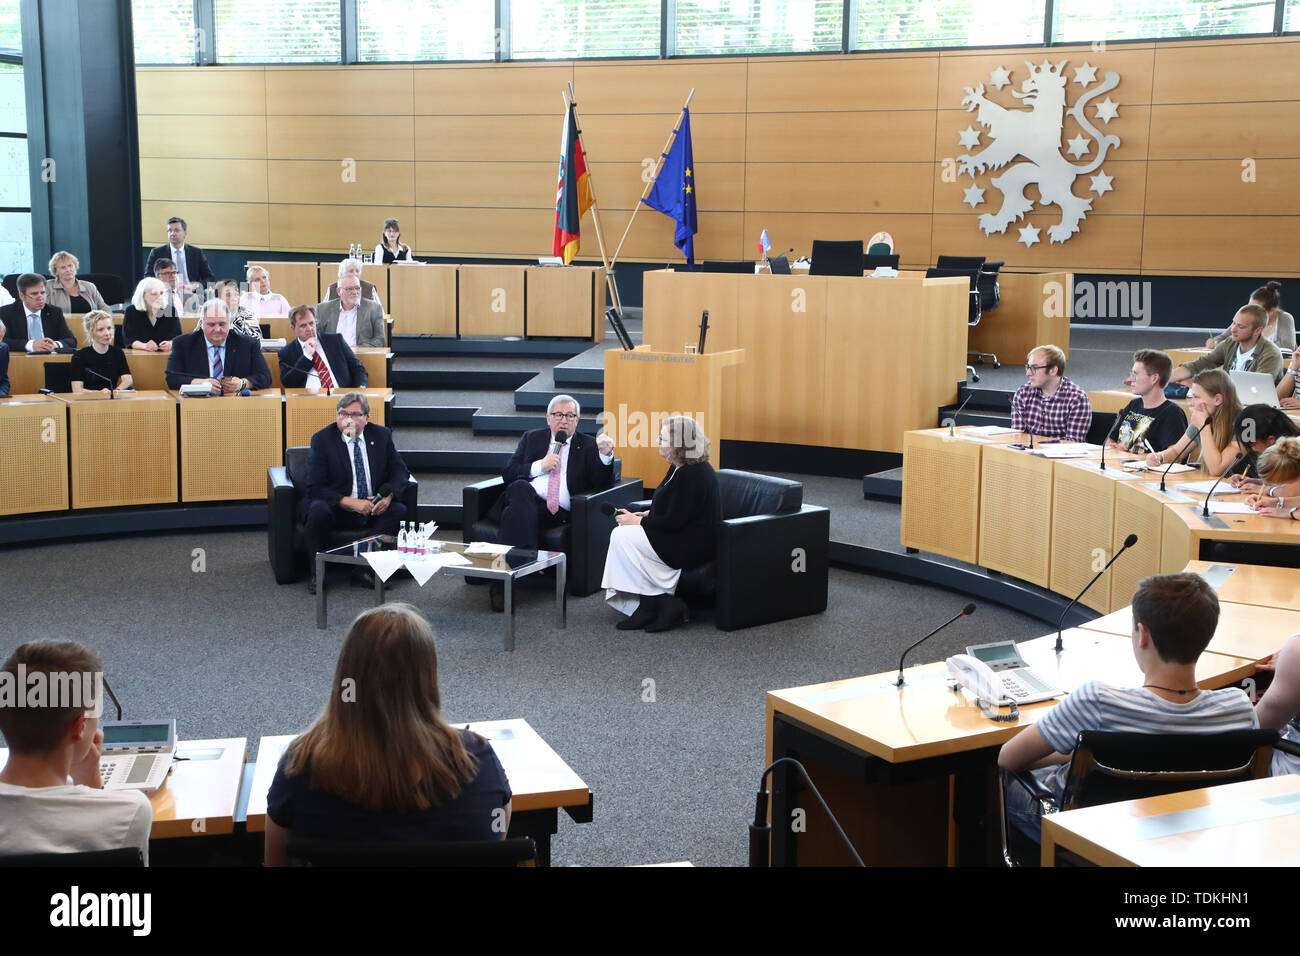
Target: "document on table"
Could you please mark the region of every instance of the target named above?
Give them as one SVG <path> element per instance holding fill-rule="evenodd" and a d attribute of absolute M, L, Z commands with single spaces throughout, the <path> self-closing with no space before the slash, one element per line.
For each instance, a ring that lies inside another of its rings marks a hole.
<path fill-rule="evenodd" d="M 442 552 L 418 556 L 408 555 L 402 563 L 418 584 L 422 586 L 443 567 L 468 565 L 472 563 L 461 554 L 454 552 Z"/>
<path fill-rule="evenodd" d="M 1210 514 L 1236 514 L 1249 515 L 1258 513 L 1248 505 L 1238 502 L 1232 502 L 1212 501 L 1209 506 Z"/>
<path fill-rule="evenodd" d="M 1051 459 L 1081 457 L 1085 457 L 1094 452 L 1099 450 L 1099 446 L 1083 443 L 1068 443 L 1063 442 L 1059 443 L 1037 445 L 1030 450 L 1030 454 Z"/>
<path fill-rule="evenodd" d="M 1004 426 L 990 425 L 985 425 L 981 426 L 968 426 L 963 429 L 963 434 L 969 435 L 992 436 L 998 436 L 1008 434 L 1023 434 L 1020 430 Z"/>
<path fill-rule="evenodd" d="M 514 546 L 507 544 L 501 544 L 485 542 L 473 542 L 466 547 L 464 554 L 473 555 L 499 555 L 508 553 Z"/>
<path fill-rule="evenodd" d="M 1208 494 L 1216 485 L 1215 494 L 1224 494 L 1229 495 L 1243 493 L 1235 488 L 1226 480 L 1218 481 L 1211 479 L 1202 481 L 1180 483 L 1175 486 L 1177 490 L 1203 495 Z"/>

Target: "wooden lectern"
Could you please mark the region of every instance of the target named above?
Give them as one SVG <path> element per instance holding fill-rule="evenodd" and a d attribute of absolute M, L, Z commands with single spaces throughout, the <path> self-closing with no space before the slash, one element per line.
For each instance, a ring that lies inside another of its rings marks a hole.
<path fill-rule="evenodd" d="M 647 345 L 631 351 L 611 349 L 605 355 L 603 430 L 616 442 L 615 454 L 622 459 L 623 478 L 641 478 L 647 490 L 657 486 L 668 466 L 659 453 L 657 441 L 663 418 L 680 414 L 695 418 L 711 441 L 711 465 L 720 469 L 723 369 L 744 361 L 744 349 L 727 350 L 703 355 L 654 351 Z"/>

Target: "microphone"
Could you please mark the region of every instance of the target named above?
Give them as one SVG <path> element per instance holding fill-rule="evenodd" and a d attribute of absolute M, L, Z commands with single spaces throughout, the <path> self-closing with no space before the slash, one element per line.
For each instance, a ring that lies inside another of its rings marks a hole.
<path fill-rule="evenodd" d="M 903 672 L 905 655 L 919 645 L 960 618 L 971 615 L 975 612 L 977 606 L 973 603 L 968 603 L 959 613 L 908 647 L 900 657 L 899 671 L 895 686 L 902 687 L 905 683 Z"/>
<path fill-rule="evenodd" d="M 1117 414 L 1115 421 L 1110 429 L 1101 443 L 1101 458 L 1099 468 L 1100 471 L 1106 471 L 1105 458 L 1105 453 L 1107 444 L 1116 430 L 1121 420 Z"/>
<path fill-rule="evenodd" d="M 955 426 L 957 417 L 973 396 L 973 392 L 968 388 L 966 398 L 955 412 L 949 422 L 949 438 L 955 437 Z"/>
<path fill-rule="evenodd" d="M 44 395 L 50 395 L 54 394 L 53 389 L 45 388 L 38 389 L 38 393 Z"/>
<path fill-rule="evenodd" d="M 866 867 L 864 863 L 833 813 L 800 762 L 790 757 L 780 757 L 765 769 L 760 776 L 760 787 L 756 795 L 754 820 L 749 824 L 749 867 L 768 868 L 769 862 L 771 827 L 767 820 L 769 792 L 764 788 L 768 776 L 777 766 L 784 763 L 792 765 L 817 800 L 849 852 L 859 866 Z"/>
<path fill-rule="evenodd" d="M 702 318 L 699 326 L 700 332 L 697 350 L 698 354 L 703 355 L 705 352 L 705 343 L 708 330 L 708 309 L 702 311 Z"/>
<path fill-rule="evenodd" d="M 1202 517 L 1206 518 L 1210 517 L 1209 502 L 1217 486 L 1227 475 L 1245 456 L 1245 452 L 1239 452 L 1228 466 L 1223 471 L 1216 480 L 1208 493 L 1203 506 Z"/>
<path fill-rule="evenodd" d="M 110 399 L 115 398 L 115 385 L 113 381 L 106 376 L 91 368 L 88 367 L 83 370 L 93 375 L 94 375 L 101 380 L 108 383 L 110 392 Z"/>
<path fill-rule="evenodd" d="M 1185 435 L 1193 441 L 1171 462 L 1162 475 L 1159 491 L 1165 493 L 1167 475 L 1174 465 L 1179 463 L 1179 459 L 1189 455 L 1191 450 L 1200 444 L 1200 432 L 1211 422 L 1209 418 L 1198 428 L 1189 424 L 1185 431 Z"/>
<path fill-rule="evenodd" d="M 1121 547 L 1102 569 L 1096 574 L 1063 611 L 1058 623 L 1058 633 L 1054 651 L 1058 654 L 1063 651 L 1063 641 L 1062 634 L 1064 621 L 1069 612 L 1082 597 L 1125 551 L 1135 545 L 1138 540 L 1138 535 L 1130 533 L 1125 539 Z"/>

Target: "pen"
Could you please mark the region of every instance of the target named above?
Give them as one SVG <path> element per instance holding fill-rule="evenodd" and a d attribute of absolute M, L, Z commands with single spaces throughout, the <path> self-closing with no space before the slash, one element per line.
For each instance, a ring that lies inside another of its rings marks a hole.
<path fill-rule="evenodd" d="M 1144 445 L 1151 454 L 1157 454 L 1156 450 L 1153 448 L 1148 439 L 1144 438 L 1143 443 Z"/>

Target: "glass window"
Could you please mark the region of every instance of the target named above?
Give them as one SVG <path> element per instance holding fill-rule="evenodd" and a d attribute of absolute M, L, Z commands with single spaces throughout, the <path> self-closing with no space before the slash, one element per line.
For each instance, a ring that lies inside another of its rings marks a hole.
<path fill-rule="evenodd" d="M 198 40 L 195 35 L 194 8 L 192 0 L 132 0 L 132 10 L 135 58 L 137 64 L 194 64 L 196 60 L 195 51 Z"/>
<path fill-rule="evenodd" d="M 1055 38 L 1063 42 L 1215 36 L 1272 32 L 1275 7 L 1273 0 L 1057 0 Z M 1296 1 L 1289 0 L 1288 8 Z"/>
<path fill-rule="evenodd" d="M 661 5 L 659 0 L 511 0 L 511 59 L 658 56 L 660 45 L 660 21 Z"/>
<path fill-rule="evenodd" d="M 21 55 L 21 35 L 19 9 L 19 0 L 0 0 L 0 53 L 7 53 Z"/>
<path fill-rule="evenodd" d="M 859 5 L 854 49 L 864 50 L 1041 44 L 1044 32 L 1045 0 L 882 0 L 878 3 Z"/>
<path fill-rule="evenodd" d="M 1284 15 L 1284 19 L 1283 30 L 1287 32 L 1300 31 L 1300 0 L 1286 0 Z"/>
<path fill-rule="evenodd" d="M 357 0 L 358 32 L 358 58 L 361 62 L 491 60 L 495 57 L 495 19 L 494 4 L 485 0 L 466 3 L 455 0 Z"/>
<path fill-rule="evenodd" d="M 270 63 L 341 62 L 341 10 L 339 0 L 280 0 L 274 4 L 261 0 L 214 0 L 217 63 Z"/>
<path fill-rule="evenodd" d="M 794 52 L 839 52 L 842 48 L 843 0 L 678 0 L 676 18 L 676 54 L 695 55 Z"/>
<path fill-rule="evenodd" d="M 18 211 L 0 213 L 0 274 L 28 271 L 32 268 L 33 251 L 27 131 L 23 68 L 20 64 L 0 63 L 0 207 Z M 11 5 L 8 0 L 0 0 L 0 11 Z"/>

